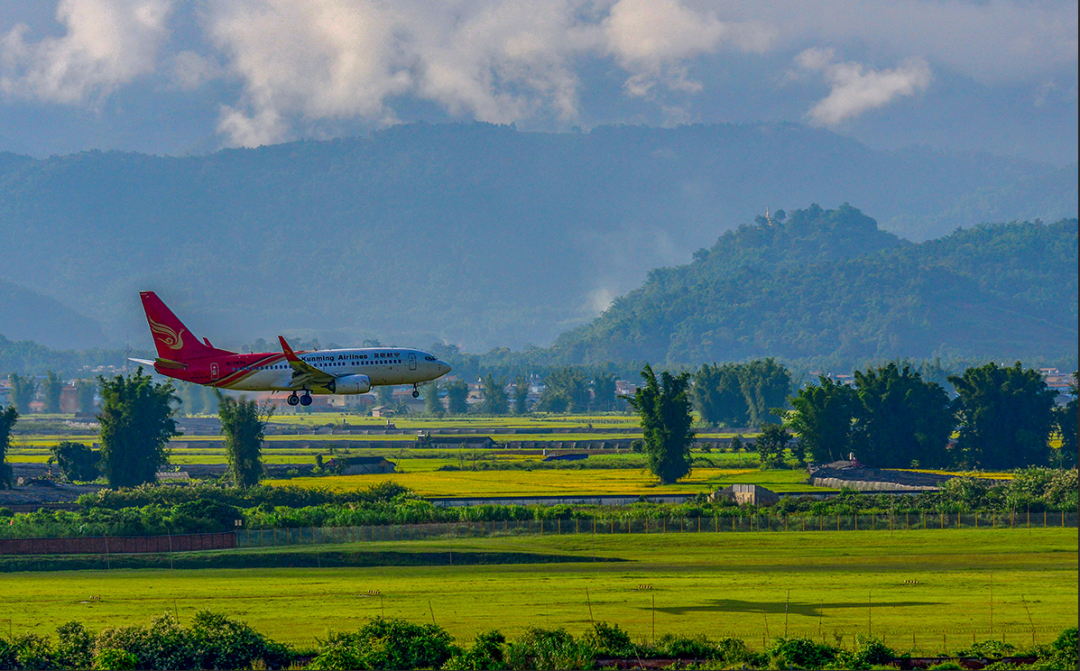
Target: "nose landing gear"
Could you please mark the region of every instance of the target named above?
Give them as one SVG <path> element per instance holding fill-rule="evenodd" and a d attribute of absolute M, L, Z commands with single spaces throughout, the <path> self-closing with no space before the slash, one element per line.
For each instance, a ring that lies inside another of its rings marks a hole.
<path fill-rule="evenodd" d="M 416 384 L 414 383 L 413 387 L 414 387 L 412 394 L 413 398 L 417 398 L 421 395 Z"/>

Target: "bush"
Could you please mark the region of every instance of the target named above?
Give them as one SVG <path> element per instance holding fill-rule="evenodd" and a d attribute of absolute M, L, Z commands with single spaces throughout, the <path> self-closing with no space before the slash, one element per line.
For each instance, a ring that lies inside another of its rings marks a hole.
<path fill-rule="evenodd" d="M 375 617 L 354 633 L 330 633 L 326 640 L 319 640 L 319 654 L 312 660 L 311 668 L 324 669 L 354 668 L 359 669 L 397 669 L 440 668 L 457 650 L 452 645 L 452 639 L 446 631 L 436 625 L 417 625 L 404 620 Z"/>
<path fill-rule="evenodd" d="M 617 625 L 609 625 L 605 622 L 596 622 L 582 635 L 581 642 L 593 650 L 599 656 L 622 657 L 631 657 L 638 655 L 638 648 L 632 642 L 630 636 Z"/>
<path fill-rule="evenodd" d="M 100 466 L 100 453 L 85 444 L 68 441 L 64 441 L 50 448 L 52 455 L 48 460 L 49 463 L 56 462 L 64 479 L 70 482 L 81 481 L 93 481 L 101 475 Z"/>
<path fill-rule="evenodd" d="M 1014 645 L 995 640 L 986 640 L 979 642 L 975 642 L 971 645 L 955 652 L 956 656 L 965 657 L 998 658 L 1014 654 L 1017 649 Z"/>
<path fill-rule="evenodd" d="M 592 667 L 595 653 L 591 648 L 574 640 L 573 636 L 563 629 L 548 630 L 529 627 L 520 638 L 510 644 L 507 656 L 508 666 L 513 669 L 553 670 L 558 669 L 587 669 Z"/>
<path fill-rule="evenodd" d="M 654 652 L 657 656 L 668 657 L 706 659 L 712 659 L 717 657 L 717 651 L 706 636 L 687 637 L 668 634 L 664 634 L 656 642 L 654 646 Z"/>
<path fill-rule="evenodd" d="M 206 611 L 199 611 L 195 616 L 190 628 L 191 644 L 198 657 L 197 668 L 214 669 L 232 669 L 249 668 L 259 660 L 265 668 L 274 669 L 286 668 L 292 656 L 286 646 L 270 641 L 245 623 Z"/>
<path fill-rule="evenodd" d="M 823 643 L 819 643 L 807 638 L 796 638 L 790 639 L 776 638 L 766 651 L 776 668 L 786 668 L 793 667 L 805 669 L 821 669 L 831 664 L 836 658 L 838 649 Z"/>
<path fill-rule="evenodd" d="M 110 648 L 104 648 L 95 655 L 93 662 L 93 669 L 104 670 L 127 671 L 136 669 L 138 665 L 138 658 L 135 654 L 122 650 Z"/>
<path fill-rule="evenodd" d="M 57 627 L 58 640 L 55 654 L 58 665 L 64 668 L 87 669 L 94 663 L 94 636 L 81 623 L 74 621 Z"/>
<path fill-rule="evenodd" d="M 196 668 L 195 651 L 187 634 L 179 625 L 172 613 L 166 613 L 151 620 L 150 627 L 133 626 L 104 629 L 98 636 L 96 641 L 95 662 L 107 650 L 124 651 L 136 656 L 138 669 L 185 669 Z"/>
<path fill-rule="evenodd" d="M 479 634 L 476 638 L 472 647 L 467 650 L 456 653 L 441 667 L 445 671 L 501 670 L 508 668 L 505 662 L 505 653 L 504 649 L 505 637 L 497 629 Z"/>

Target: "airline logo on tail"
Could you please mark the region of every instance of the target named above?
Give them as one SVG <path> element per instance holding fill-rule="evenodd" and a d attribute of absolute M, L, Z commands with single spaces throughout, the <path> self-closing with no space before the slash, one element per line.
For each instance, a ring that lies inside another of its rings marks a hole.
<path fill-rule="evenodd" d="M 182 335 L 185 329 L 181 328 L 179 332 L 167 326 L 157 322 L 147 316 L 151 331 L 156 335 L 163 344 L 173 350 L 178 350 L 182 349 L 184 345 Z"/>

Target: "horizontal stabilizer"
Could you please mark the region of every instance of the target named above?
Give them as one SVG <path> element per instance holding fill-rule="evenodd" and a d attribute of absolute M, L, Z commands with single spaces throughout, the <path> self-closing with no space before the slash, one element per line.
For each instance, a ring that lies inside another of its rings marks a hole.
<path fill-rule="evenodd" d="M 130 358 L 127 360 L 137 363 L 152 367 L 158 367 L 170 369 L 183 370 L 188 368 L 188 364 L 161 358 L 151 361 L 151 360 L 135 358 Z"/>

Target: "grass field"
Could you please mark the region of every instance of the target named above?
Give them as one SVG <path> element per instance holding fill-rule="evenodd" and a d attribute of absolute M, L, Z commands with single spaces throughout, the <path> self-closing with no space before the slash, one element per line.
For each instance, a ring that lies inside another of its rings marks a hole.
<path fill-rule="evenodd" d="M 521 471 L 409 471 L 407 465 L 404 473 L 298 478 L 287 480 L 265 480 L 265 484 L 278 485 L 288 484 L 311 487 L 324 487 L 334 491 L 351 491 L 389 480 L 410 488 L 423 496 L 447 497 L 484 496 L 521 496 L 677 494 L 712 491 L 734 483 L 760 484 L 776 492 L 834 491 L 805 484 L 806 472 L 793 470 L 720 469 L 698 468 L 689 476 L 673 485 L 658 485 L 654 476 L 643 470 L 631 469 L 573 469 Z"/>
<path fill-rule="evenodd" d="M 530 625 L 565 628 L 579 634 L 592 619 L 618 623 L 639 640 L 660 633 L 737 635 L 760 645 L 763 635 L 844 636 L 845 640 L 870 629 L 898 649 L 910 649 L 913 633 L 918 653 L 941 651 L 943 629 L 948 649 L 992 637 L 1020 644 L 1031 642 L 1033 626 L 1038 641 L 1049 641 L 1063 628 L 1077 625 L 1077 529 L 979 530 L 898 532 L 764 533 L 633 536 L 579 536 L 508 538 L 432 541 L 357 544 L 364 551 L 519 552 L 578 555 L 581 563 L 301 569 L 130 570 L 0 574 L 1 627 L 8 624 L 14 632 L 50 633 L 61 623 L 78 619 L 93 628 L 145 622 L 150 615 L 175 609 L 183 621 L 202 608 L 236 615 L 277 639 L 304 645 L 330 629 L 349 630 L 374 614 L 440 623 L 461 641 L 492 627 L 514 636 Z M 309 554 L 317 549 L 309 546 L 290 550 Z M 606 557 L 629 560 L 621 562 L 593 562 Z M 991 582 L 993 594 L 993 635 L 991 631 Z"/>

